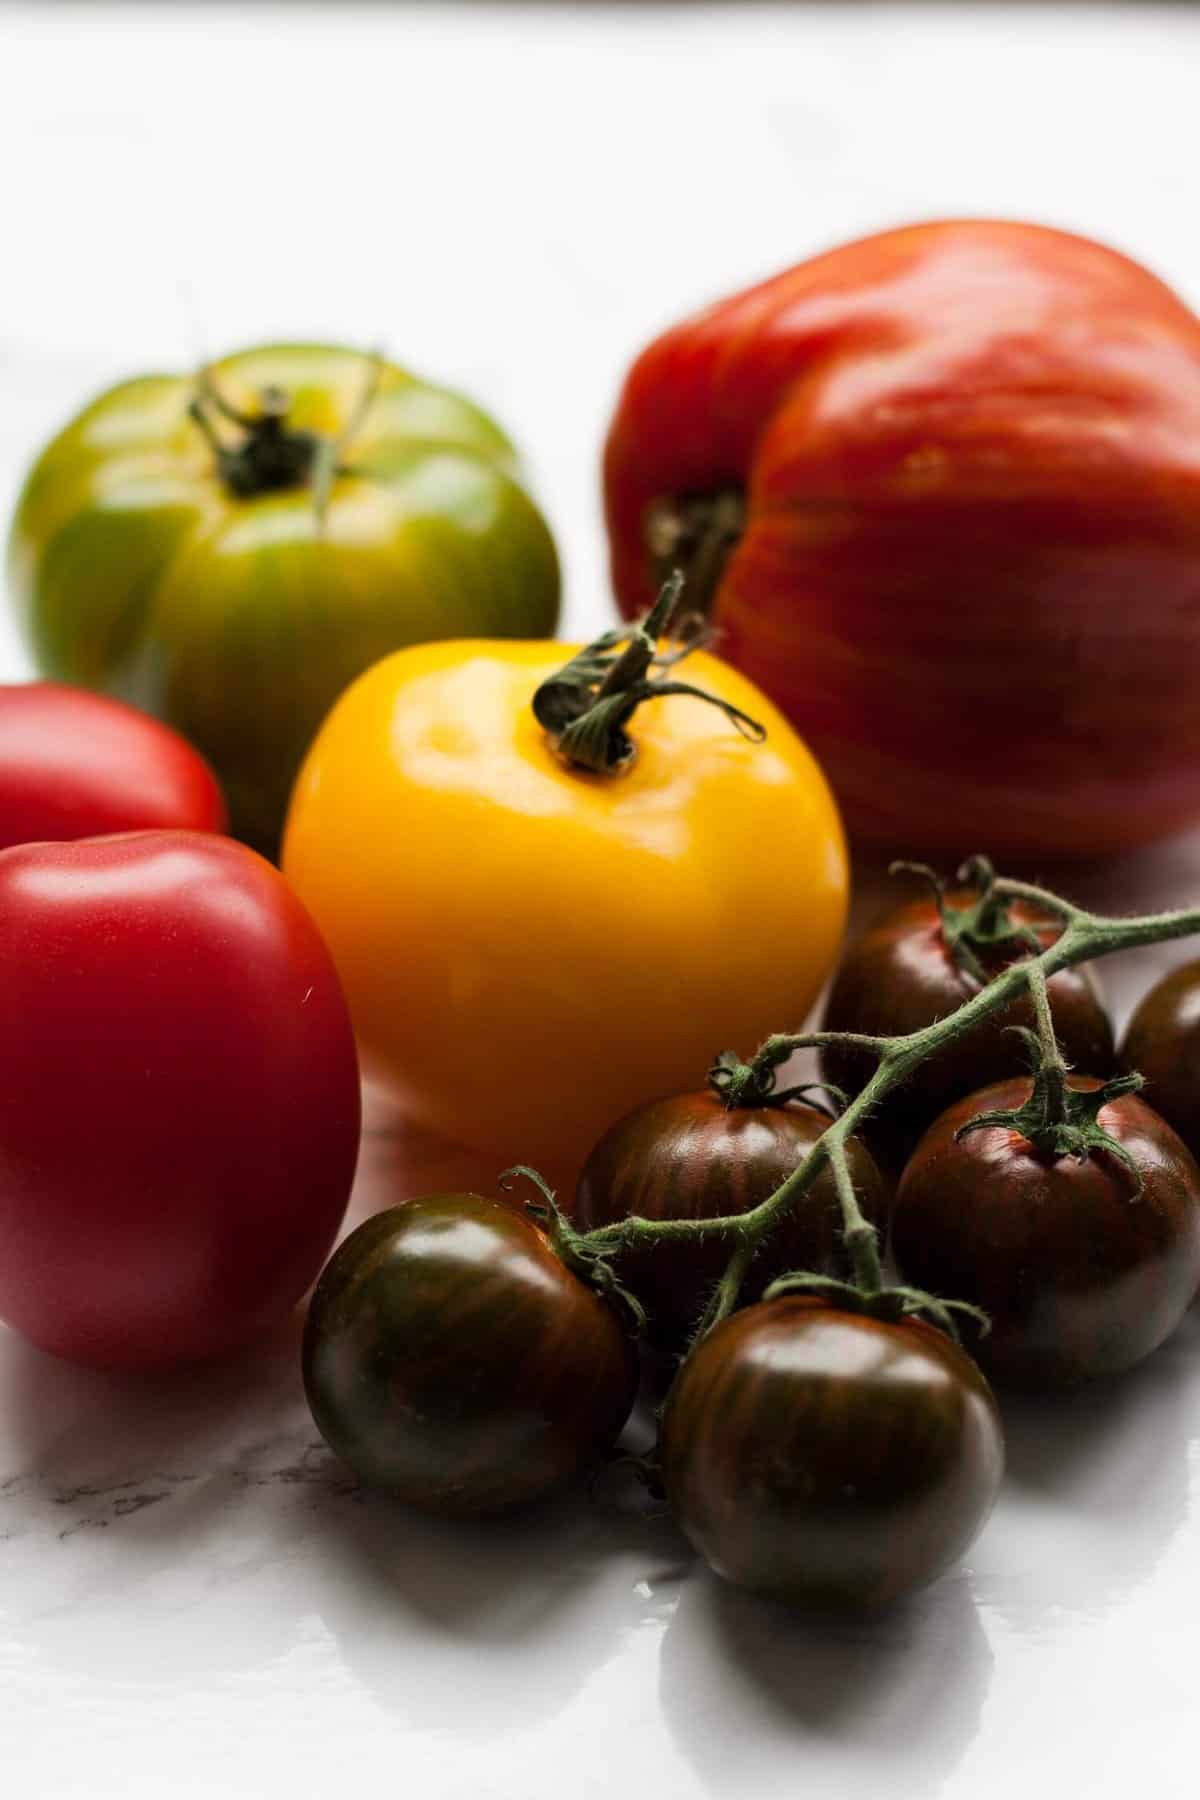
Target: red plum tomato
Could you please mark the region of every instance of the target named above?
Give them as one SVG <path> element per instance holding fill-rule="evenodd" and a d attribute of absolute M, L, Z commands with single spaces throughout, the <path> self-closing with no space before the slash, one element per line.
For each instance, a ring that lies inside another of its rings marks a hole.
<path fill-rule="evenodd" d="M 307 913 L 271 864 L 228 838 L 191 832 L 146 832 L 0 851 L 0 1318 L 45 1350 L 95 1366 L 157 1367 L 198 1360 L 240 1347 L 284 1318 L 316 1276 L 344 1215 L 357 1159 L 360 1107 L 357 1061 L 348 1014 L 329 956 Z"/>
<path fill-rule="evenodd" d="M 654 1101 L 633 1111 L 611 1128 L 587 1157 L 576 1192 L 575 1223 L 588 1231 L 634 1216 L 651 1220 L 700 1219 L 744 1213 L 768 1198 L 800 1165 L 808 1151 L 832 1122 L 827 1114 L 803 1102 L 730 1107 L 711 1090 Z M 661 1349 L 682 1348 L 730 1257 L 729 1241 L 713 1238 L 623 1251 L 613 1266 L 646 1308 L 651 1336 Z M 775 1231 L 752 1266 L 743 1292 L 752 1300 L 776 1277 L 795 1268 L 845 1277 L 850 1273 L 841 1246 L 841 1215 L 833 1179 L 825 1170 Z M 858 1139 L 849 1139 L 846 1155 L 863 1214 L 873 1223 L 885 1228 L 890 1193 L 872 1157 Z"/>
<path fill-rule="evenodd" d="M 135 830 L 172 829 L 223 832 L 227 823 L 224 802 L 215 777 L 205 760 L 177 733 L 129 705 L 53 681 L 0 686 L 0 849 L 34 841 L 61 841 Z"/>
<path fill-rule="evenodd" d="M 637 1379 L 636 1357 L 623 1325 L 612 1308 L 563 1265 L 540 1230 L 511 1206 L 471 1193 L 419 1198 L 368 1219 L 342 1243 L 319 1281 L 310 1307 L 303 1349 L 304 1384 L 316 1424 L 329 1446 L 366 1482 L 432 1513 L 460 1516 L 492 1513 L 534 1501 L 594 1463 L 614 1441 L 632 1408 Z"/>
<path fill-rule="evenodd" d="M 893 1211 L 892 1250 L 904 1281 L 973 1303 L 989 1315 L 991 1329 L 972 1349 L 996 1382 L 1037 1390 L 1057 1388 L 1126 1370 L 1156 1349 L 1180 1322 L 1200 1284 L 1200 1169 L 1170 1126 L 1135 1094 L 1115 1098 L 1100 1108 L 1097 1124 L 1123 1147 L 1142 1177 L 1140 1196 L 1132 1172 L 1117 1156 L 1098 1148 L 1080 1158 L 1041 1152 L 1015 1128 L 989 1124 L 958 1138 L 960 1129 L 980 1114 L 1020 1107 L 1029 1099 L 1033 1083 L 1028 1078 L 994 1085 L 946 1110 L 922 1139 L 903 1175 Z M 1082 1091 L 1100 1085 L 1092 1078 L 1071 1076 L 1068 1085 Z"/>
<path fill-rule="evenodd" d="M 737 1585 L 823 1612 L 877 1608 L 931 1581 L 957 1560 L 979 1533 L 992 1507 L 1004 1467 L 1003 1439 L 996 1404 L 985 1378 L 967 1354 L 933 1326 L 910 1320 L 896 1323 L 835 1309 L 802 1297 L 785 1297 L 747 1308 L 727 1319 L 701 1342 L 682 1367 L 668 1401 L 662 1431 L 662 1471 L 668 1500 L 686 1534 L 716 1572 Z"/>

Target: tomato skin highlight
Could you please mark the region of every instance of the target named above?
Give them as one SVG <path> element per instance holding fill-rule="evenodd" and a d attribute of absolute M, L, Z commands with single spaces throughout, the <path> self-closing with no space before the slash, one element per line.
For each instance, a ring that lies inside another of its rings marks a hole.
<path fill-rule="evenodd" d="M 958 1130 L 979 1113 L 1024 1105 L 1033 1087 L 1027 1078 L 994 1085 L 957 1103 L 940 1117 L 921 1140 L 902 1177 L 893 1212 L 892 1251 L 904 1281 L 974 1303 L 989 1315 L 992 1330 L 971 1349 L 995 1382 L 1040 1391 L 1124 1372 L 1157 1348 L 1179 1324 L 1200 1286 L 1200 1168 L 1170 1126 L 1136 1095 L 1121 1096 L 1101 1108 L 1097 1123 L 1127 1149 L 1142 1173 L 1143 1193 L 1135 1198 L 1130 1172 L 1102 1151 L 1080 1159 L 1042 1155 L 1017 1130 L 988 1126 L 956 1140 Z M 1073 1075 L 1068 1086 L 1082 1090 L 1098 1083 Z"/>
<path fill-rule="evenodd" d="M 949 1015 L 979 991 L 979 982 L 957 963 L 946 943 L 934 900 L 919 899 L 888 912 L 848 947 L 829 994 L 822 1019 L 822 1029 L 887 1036 L 907 1035 Z M 1034 1029 L 1036 1022 L 1030 995 L 1026 993 L 920 1064 L 900 1089 L 886 1099 L 864 1126 L 863 1137 L 889 1166 L 899 1171 L 927 1127 L 954 1101 L 994 1082 L 1023 1073 L 1029 1058 L 1012 1026 Z M 1100 1075 L 1110 1073 L 1115 1057 L 1111 1023 L 1090 971 L 1079 966 L 1054 973 L 1046 982 L 1056 1034 L 1069 1065 Z M 875 1059 L 859 1051 L 832 1044 L 821 1049 L 821 1075 L 851 1095 L 859 1094 L 875 1070 Z M 1031 925 L 1036 916 L 1019 902 L 1010 909 L 1015 925 Z M 1058 927 L 1037 929 L 1043 949 L 1058 937 Z M 1016 958 L 995 959 L 987 971 L 994 976 Z"/>
<path fill-rule="evenodd" d="M 716 1572 L 735 1584 L 816 1610 L 857 1611 L 883 1606 L 942 1574 L 974 1540 L 992 1507 L 1003 1471 L 1003 1440 L 995 1400 L 979 1368 L 948 1337 L 919 1322 L 893 1324 L 829 1308 L 806 1298 L 783 1298 L 745 1309 L 723 1322 L 689 1355 L 670 1394 L 663 1422 L 662 1469 L 668 1499 L 684 1531 Z"/>
<path fill-rule="evenodd" d="M 614 590 L 627 618 L 646 609 L 659 574 L 647 549 L 647 520 L 656 504 L 736 492 L 745 497 L 745 527 L 718 583 L 713 617 L 724 653 L 791 717 L 829 773 L 853 840 L 897 852 L 968 852 L 983 843 L 993 855 L 1101 855 L 1165 837 L 1200 817 L 1200 742 L 1194 706 L 1200 662 L 1200 318 L 1149 271 L 1097 242 L 1020 221 L 951 218 L 891 230 L 840 246 L 703 309 L 653 340 L 629 369 L 607 437 L 604 484 Z"/>
<path fill-rule="evenodd" d="M 634 1215 L 648 1219 L 708 1218 L 745 1212 L 769 1197 L 795 1170 L 831 1122 L 829 1115 L 798 1100 L 775 1106 L 729 1108 L 710 1090 L 655 1101 L 628 1114 L 604 1135 L 585 1163 L 576 1193 L 573 1218 L 580 1229 L 591 1230 Z M 717 1237 L 621 1252 L 612 1265 L 648 1310 L 651 1334 L 661 1348 L 677 1349 L 684 1345 L 731 1254 L 730 1240 Z M 752 1265 L 742 1294 L 748 1302 L 781 1274 L 799 1269 L 847 1277 L 850 1273 L 841 1245 L 841 1217 L 835 1187 L 826 1169 L 778 1227 Z M 846 1158 L 865 1218 L 885 1230 L 890 1192 L 863 1143 L 850 1138 Z"/>
<path fill-rule="evenodd" d="M 589 1466 L 614 1441 L 628 1415 L 636 1392 L 637 1366 L 631 1343 L 615 1312 L 562 1264 L 538 1229 L 511 1207 L 474 1194 L 451 1194 L 419 1198 L 368 1219 L 341 1245 L 318 1283 L 309 1312 L 303 1351 L 304 1381 L 315 1421 L 327 1443 L 365 1480 L 424 1510 L 458 1517 L 492 1513 L 537 1500 Z"/>
<path fill-rule="evenodd" d="M 151 832 L 9 849 L 0 854 L 0 1318 L 45 1350 L 91 1366 L 154 1368 L 198 1360 L 238 1348 L 283 1320 L 316 1275 L 344 1214 L 357 1158 L 360 1112 L 357 1064 L 348 1014 L 328 954 L 307 914 L 269 863 L 230 839 L 190 832 Z"/>
<path fill-rule="evenodd" d="M 687 659 L 687 678 L 765 723 L 767 741 L 748 744 L 716 709 L 685 696 L 654 700 L 630 722 L 638 753 L 629 771 L 610 777 L 568 768 L 551 748 L 530 707 L 536 688 L 559 670 L 574 647 L 554 642 L 471 641 L 417 646 L 382 660 L 343 695 L 316 738 L 292 795 L 282 865 L 328 942 L 348 997 L 367 1073 L 422 1127 L 494 1155 L 498 1167 L 531 1162 L 565 1193 L 601 1132 L 638 1103 L 692 1085 L 721 1046 L 754 1046 L 783 1019 L 805 1017 L 842 941 L 849 875 L 841 825 L 824 776 L 791 728 L 738 673 L 702 651 Z"/>
<path fill-rule="evenodd" d="M 223 833 L 227 823 L 224 801 L 212 770 L 181 736 L 136 709 L 87 691 L 52 682 L 0 685 L 0 849 L 28 842 L 71 839 L 147 829 L 190 829 Z"/>
<path fill-rule="evenodd" d="M 1200 1157 L 1200 961 L 1193 961 L 1172 971 L 1151 988 L 1134 1011 L 1122 1041 L 1120 1060 L 1123 1068 L 1145 1076 L 1144 1098 L 1177 1132 L 1194 1156 Z"/>

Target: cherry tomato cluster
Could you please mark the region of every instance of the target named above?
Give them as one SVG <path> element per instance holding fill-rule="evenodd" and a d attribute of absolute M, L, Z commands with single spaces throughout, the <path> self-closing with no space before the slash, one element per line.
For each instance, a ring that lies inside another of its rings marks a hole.
<path fill-rule="evenodd" d="M 995 1497 L 1004 1460 L 999 1415 L 986 1380 L 966 1353 L 933 1326 L 841 1311 L 807 1297 L 760 1298 L 772 1277 L 795 1265 L 844 1274 L 833 1186 L 826 1175 L 783 1227 L 745 1287 L 748 1303 L 684 1358 L 663 1410 L 659 1480 L 680 1523 L 716 1569 L 739 1583 L 812 1605 L 875 1605 L 938 1575 L 978 1531 Z M 326 1440 L 365 1478 L 435 1513 L 490 1513 L 543 1494 L 595 1462 L 617 1439 L 639 1386 L 628 1317 L 561 1259 L 541 1225 L 498 1201 L 452 1193 L 411 1202 L 366 1221 L 339 1248 L 317 1287 L 307 1321 L 303 1366 L 312 1412 Z M 804 1100 L 733 1109 L 709 1091 L 643 1106 L 607 1133 L 586 1163 L 576 1198 L 575 1223 L 588 1227 L 628 1216 L 688 1220 L 749 1211 L 791 1173 L 831 1120 Z M 618 1255 L 607 1268 L 619 1291 L 634 1290 L 647 1312 L 650 1349 L 681 1353 L 723 1263 L 719 1246 L 701 1241 Z M 866 1146 L 853 1143 L 849 1161 L 874 1219 L 885 1224 L 889 1190 Z"/>
<path fill-rule="evenodd" d="M 650 1376 L 668 1373 L 653 1475 L 685 1532 L 715 1570 L 735 1583 L 819 1609 L 876 1607 L 938 1576 L 978 1535 L 997 1493 L 1005 1460 L 1000 1412 L 989 1382 L 1049 1389 L 1123 1370 L 1152 1351 L 1175 1328 L 1200 1285 L 1200 1172 L 1186 1143 L 1119 1070 L 1142 1045 L 1169 1075 L 1200 1056 L 1200 964 L 1165 983 L 1142 1004 L 1120 1053 L 1091 975 L 1068 969 L 1046 983 L 1056 1036 L 1083 1066 L 1053 1088 L 1057 1065 L 1026 1070 L 1036 1009 L 1029 998 L 995 1012 L 934 1057 L 847 1143 L 846 1162 L 862 1215 L 889 1239 L 903 1285 L 854 1297 L 837 1188 L 826 1166 L 748 1267 L 736 1311 L 688 1344 L 731 1253 L 727 1235 L 631 1238 L 589 1267 L 588 1238 L 628 1221 L 697 1222 L 750 1214 L 793 1173 L 832 1122 L 804 1089 L 732 1094 L 716 1068 L 710 1089 L 645 1103 L 605 1132 L 582 1168 L 565 1233 L 494 1199 L 441 1194 L 374 1217 L 341 1245 L 316 1290 L 305 1335 L 304 1374 L 314 1417 L 329 1443 L 366 1479 L 434 1512 L 489 1513 L 546 1493 L 612 1450 L 638 1388 L 627 1295 L 645 1312 L 640 1338 Z M 1060 928 L 1026 905 L 1001 905 L 981 864 L 973 888 L 901 906 L 851 946 L 827 1003 L 827 1031 L 888 1038 L 918 1031 L 958 1008 L 999 972 L 1053 944 Z M 961 1343 L 900 1301 L 918 1288 L 986 1311 L 992 1328 Z M 864 1051 L 835 1040 L 825 1049 L 826 1092 L 858 1092 L 872 1073 Z M 1195 1143 L 1195 1090 L 1183 1078 L 1162 1100 Z M 1041 1128 L 1068 1132 L 1058 1148 L 1039 1142 Z"/>
<path fill-rule="evenodd" d="M 1028 1072 L 1031 1000 L 994 1013 L 925 1063 L 867 1124 L 867 1137 L 900 1174 L 891 1220 L 890 1246 L 901 1280 L 975 1304 L 987 1315 L 991 1329 L 971 1343 L 980 1365 L 997 1382 L 1042 1390 L 1121 1372 L 1151 1353 L 1177 1327 L 1200 1286 L 1200 1110 L 1185 1075 L 1189 1056 L 1200 1063 L 1200 963 L 1169 978 L 1144 999 L 1118 1052 L 1099 993 L 1087 969 L 1066 969 L 1045 983 L 1054 1034 L 1072 1070 L 1053 1118 L 1042 1075 Z M 920 1029 L 969 1000 L 993 974 L 1053 942 L 1058 928 L 1019 905 L 999 906 L 985 866 L 976 891 L 934 895 L 889 913 L 852 946 L 833 985 L 822 1022 L 829 1031 L 895 1035 Z M 857 1093 L 870 1072 L 859 1057 L 835 1044 L 822 1053 L 823 1074 Z M 1146 1100 L 1135 1090 L 1134 1071 L 1144 1074 Z"/>

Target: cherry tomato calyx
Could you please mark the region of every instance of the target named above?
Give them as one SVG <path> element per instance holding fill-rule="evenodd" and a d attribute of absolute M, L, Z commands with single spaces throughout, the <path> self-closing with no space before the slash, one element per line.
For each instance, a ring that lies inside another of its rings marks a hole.
<path fill-rule="evenodd" d="M 801 1271 L 780 1276 L 765 1289 L 762 1298 L 765 1303 L 785 1297 L 808 1297 L 838 1309 L 889 1323 L 920 1319 L 932 1325 L 957 1344 L 961 1341 L 956 1321 L 959 1317 L 969 1320 L 983 1336 L 991 1329 L 988 1315 L 980 1308 L 967 1301 L 947 1299 L 913 1286 L 889 1284 L 871 1288 L 814 1273 Z"/>
<path fill-rule="evenodd" d="M 620 1278 L 616 1264 L 608 1252 L 590 1248 L 558 1203 L 556 1194 L 538 1171 L 529 1165 L 517 1164 L 502 1172 L 497 1182 L 502 1191 L 511 1191 L 515 1179 L 520 1177 L 532 1184 L 540 1197 L 525 1201 L 523 1211 L 545 1238 L 551 1250 L 572 1274 L 621 1313 L 636 1335 L 640 1336 L 649 1324 L 645 1308 L 632 1288 Z"/>
<path fill-rule="evenodd" d="M 889 874 L 910 873 L 929 883 L 940 919 L 941 935 L 953 961 L 983 985 L 989 978 L 987 963 L 1028 953 L 1037 954 L 1042 946 L 1035 929 L 1014 919 L 1010 900 L 996 891 L 996 872 L 990 860 L 983 855 L 973 855 L 957 870 L 957 880 L 976 895 L 956 905 L 949 896 L 944 879 L 927 864 L 900 861 L 890 865 Z"/>
<path fill-rule="evenodd" d="M 733 1051 L 720 1052 L 708 1073 L 709 1088 L 721 1099 L 727 1110 L 782 1107 L 794 1100 L 801 1100 L 815 1110 L 834 1116 L 827 1104 L 812 1097 L 822 1092 L 841 1110 L 847 1103 L 847 1096 L 835 1085 L 822 1081 L 811 1081 L 784 1088 L 778 1086 L 777 1074 L 778 1064 L 773 1058 L 769 1044 L 747 1064 Z M 778 1060 L 786 1060 L 787 1052 Z"/>
<path fill-rule="evenodd" d="M 1017 1027 L 1034 1052 L 1031 1092 L 1020 1105 L 980 1113 L 959 1128 L 955 1137 L 959 1141 L 972 1132 L 994 1126 L 1011 1129 L 1049 1159 L 1072 1157 L 1080 1161 L 1099 1151 L 1115 1157 L 1128 1171 L 1135 1195 L 1142 1191 L 1141 1169 L 1123 1144 L 1099 1124 L 1100 1111 L 1115 1099 L 1140 1092 L 1145 1082 L 1136 1071 L 1116 1076 L 1096 1086 L 1080 1087 L 1068 1082 L 1068 1072 L 1060 1057 L 1045 1057 L 1036 1035 Z"/>

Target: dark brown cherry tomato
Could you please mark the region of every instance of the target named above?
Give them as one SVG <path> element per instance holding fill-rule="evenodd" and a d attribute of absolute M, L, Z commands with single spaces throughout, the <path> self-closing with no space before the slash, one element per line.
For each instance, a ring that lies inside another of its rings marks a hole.
<path fill-rule="evenodd" d="M 992 1330 L 972 1350 L 996 1381 L 1031 1388 L 1059 1387 L 1125 1370 L 1149 1354 L 1176 1328 L 1200 1285 L 1200 1169 L 1169 1125 L 1136 1096 L 1126 1095 L 1101 1107 L 1096 1123 L 1125 1149 L 1142 1176 L 1141 1195 L 1130 1171 L 1117 1157 L 1100 1149 L 1080 1158 L 1042 1153 L 1014 1128 L 988 1125 L 957 1139 L 958 1130 L 981 1113 L 1019 1107 L 1029 1099 L 1033 1084 L 1028 1078 L 995 1085 L 954 1105 L 929 1128 L 904 1172 L 894 1207 L 892 1250 L 905 1281 L 974 1303 L 989 1315 Z M 1071 1077 L 1068 1086 L 1082 1092 L 1100 1085 L 1087 1077 Z"/>
<path fill-rule="evenodd" d="M 590 1230 L 634 1215 L 651 1220 L 708 1218 L 746 1212 L 767 1198 L 797 1167 L 831 1122 L 827 1114 L 801 1101 L 731 1108 L 713 1091 L 664 1098 L 634 1110 L 609 1130 L 585 1162 L 577 1190 L 574 1218 L 581 1229 Z M 662 1348 L 677 1349 L 685 1342 L 731 1254 L 729 1242 L 716 1238 L 627 1251 L 614 1261 L 615 1270 L 647 1309 L 651 1337 Z M 841 1247 L 839 1204 L 831 1176 L 825 1170 L 768 1241 L 752 1268 L 744 1292 L 752 1300 L 778 1275 L 795 1268 L 843 1276 L 849 1273 Z M 890 1192 L 869 1152 L 854 1138 L 846 1146 L 850 1171 L 865 1217 L 885 1227 Z"/>
<path fill-rule="evenodd" d="M 1121 1047 L 1121 1066 L 1145 1076 L 1147 1101 L 1169 1122 L 1195 1156 L 1200 1156 L 1200 961 L 1194 961 L 1168 974 L 1145 995 L 1132 1016 Z"/>
<path fill-rule="evenodd" d="M 932 1580 L 957 1559 L 978 1534 L 993 1504 L 1004 1467 L 1003 1437 L 994 1398 L 978 1367 L 948 1337 L 921 1322 L 890 1323 L 787 1296 L 734 1314 L 700 1343 L 679 1372 L 667 1405 L 662 1430 L 662 1470 L 668 1499 L 684 1531 L 717 1573 L 737 1584 L 814 1608 L 848 1610 L 878 1606 Z"/>
<path fill-rule="evenodd" d="M 367 1219 L 338 1249 L 317 1285 L 308 1317 L 303 1350 L 304 1381 L 313 1416 L 325 1440 L 362 1478 L 425 1510 L 452 1515 L 487 1514 L 538 1498 L 596 1460 L 615 1439 L 632 1407 L 637 1382 L 636 1355 L 615 1312 L 563 1265 L 540 1230 L 509 1206 L 468 1193 L 421 1198 Z"/>
<path fill-rule="evenodd" d="M 911 902 L 887 914 L 849 947 L 832 987 L 822 1021 L 823 1029 L 895 1037 L 917 1031 L 950 1014 L 980 990 L 981 982 L 957 956 L 948 940 L 933 896 Z M 883 1160 L 898 1171 L 926 1127 L 951 1103 L 983 1086 L 1022 1073 L 1029 1060 L 1014 1026 L 1033 1029 L 1036 1022 L 1030 997 L 1026 994 L 923 1062 L 864 1127 L 864 1137 Z M 1057 1037 L 1068 1063 L 1102 1076 L 1114 1066 L 1112 1025 L 1088 970 L 1075 967 L 1050 976 L 1047 985 Z M 853 1096 L 862 1090 L 877 1066 L 871 1055 L 834 1045 L 821 1052 L 822 1076 Z M 1058 937 L 1058 926 L 1039 924 L 1029 908 L 1015 902 L 1009 911 L 1014 927 L 1033 929 L 1043 949 Z M 989 978 L 1031 951 L 1018 942 L 998 955 L 982 944 L 977 953 Z M 947 906 L 967 905 L 971 896 L 963 893 L 947 895 Z"/>

